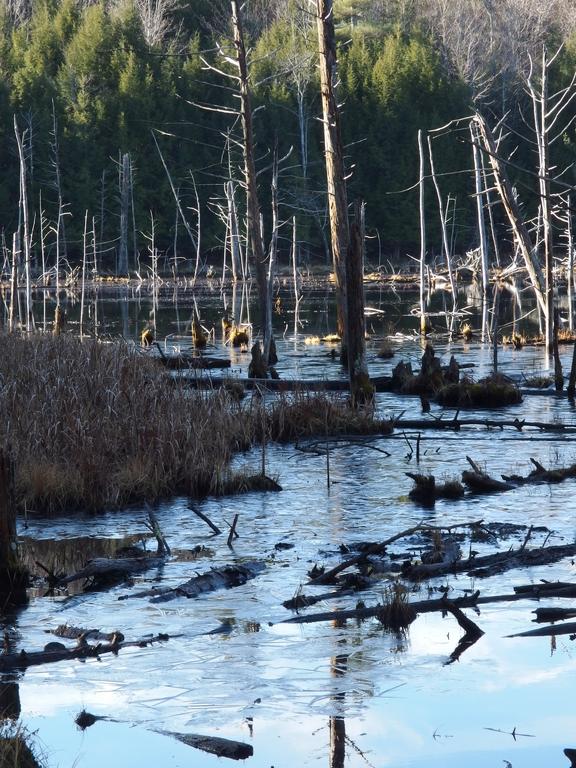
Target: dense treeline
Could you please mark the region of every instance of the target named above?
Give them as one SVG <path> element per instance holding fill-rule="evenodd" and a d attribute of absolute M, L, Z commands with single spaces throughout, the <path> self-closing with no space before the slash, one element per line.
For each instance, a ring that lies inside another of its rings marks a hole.
<path fill-rule="evenodd" d="M 229 82 L 205 65 L 232 71 L 222 54 L 230 53 L 228 3 L 196 0 L 182 7 L 176 0 L 124 0 L 89 4 L 74 0 L 5 0 L 0 15 L 0 224 L 7 249 L 19 224 L 19 177 L 14 118 L 23 137 L 34 254 L 39 259 L 42 233 L 49 259 L 57 229 L 63 251 L 73 264 L 81 254 L 85 220 L 90 244 L 96 241 L 99 268 L 117 268 L 121 227 L 128 228 L 128 266 L 141 269 L 152 243 L 166 256 L 193 256 L 192 243 L 184 229 L 155 141 L 160 149 L 193 230 L 197 225 L 195 187 L 200 197 L 203 255 L 219 259 L 225 232 L 223 213 L 225 179 L 241 180 L 239 125 L 227 111 L 238 106 Z M 532 54 L 545 43 L 567 42 L 554 67 L 555 89 L 570 83 L 576 57 L 569 3 L 507 0 L 490 12 L 480 0 L 361 0 L 336 2 L 344 136 L 351 170 L 350 195 L 365 200 L 372 253 L 408 249 L 417 239 L 418 191 L 400 192 L 414 185 L 418 177 L 417 130 L 433 128 L 470 113 L 473 103 L 480 104 L 496 119 L 510 111 L 509 123 L 520 134 L 528 133 L 516 105 L 524 100 L 522 84 Z M 314 15 L 294 0 L 254 1 L 245 4 L 246 30 L 251 42 L 251 75 L 256 107 L 255 126 L 263 210 L 267 211 L 268 168 L 275 143 L 282 158 L 280 189 L 281 217 L 286 220 L 296 215 L 304 254 L 327 255 L 326 218 Z M 455 133 L 434 140 L 435 161 L 444 193 L 455 197 L 453 231 L 462 247 L 475 246 L 470 149 L 466 136 Z M 573 161 L 572 131 L 568 130 L 555 147 L 557 164 Z M 515 173 L 527 205 L 535 205 L 533 178 Z M 428 195 L 431 247 L 438 247 L 434 198 Z M 121 223 L 120 206 L 128 166 L 129 224 Z M 521 146 L 515 162 L 532 166 L 529 142 L 512 136 Z M 287 251 L 290 234 L 286 231 L 280 247 Z"/>

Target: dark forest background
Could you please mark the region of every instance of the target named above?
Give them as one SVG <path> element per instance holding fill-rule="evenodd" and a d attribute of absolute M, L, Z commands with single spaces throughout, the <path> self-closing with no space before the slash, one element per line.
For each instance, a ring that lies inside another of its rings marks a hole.
<path fill-rule="evenodd" d="M 155 143 L 156 139 L 192 227 L 197 228 L 196 190 L 200 201 L 203 259 L 219 261 L 226 229 L 221 215 L 226 180 L 243 181 L 239 121 L 225 110 L 238 107 L 231 82 L 208 66 L 231 72 L 230 10 L 228 2 L 161 0 L 122 0 L 92 3 L 69 0 L 6 0 L 0 9 L 0 229 L 6 251 L 19 224 L 19 169 L 14 120 L 23 136 L 33 248 L 37 260 L 42 238 L 47 254 L 53 251 L 59 211 L 64 224 L 65 252 L 71 265 L 81 257 L 85 222 L 97 244 L 100 269 L 117 269 L 120 228 L 122 157 L 130 156 L 129 268 L 134 271 L 147 256 L 154 227 L 154 245 L 168 258 L 192 259 L 194 253 Z M 524 84 L 532 66 L 536 71 L 544 44 L 552 54 L 563 44 L 552 70 L 551 95 L 569 85 L 576 66 L 576 19 L 569 0 L 545 2 L 538 0 L 335 0 L 343 129 L 349 170 L 349 198 L 365 200 L 369 260 L 402 259 L 418 248 L 418 129 L 433 129 L 480 108 L 493 124 L 505 117 L 505 155 L 515 151 L 510 172 L 528 216 L 537 215 L 536 160 L 531 135 L 531 108 Z M 317 63 L 315 6 L 303 0 L 248 0 L 243 9 L 249 52 L 261 201 L 268 227 L 269 171 L 276 142 L 280 156 L 288 155 L 280 173 L 280 211 L 285 222 L 297 216 L 301 258 L 328 261 L 328 235 Z M 470 136 L 466 131 L 452 131 L 434 140 L 434 157 L 444 196 L 451 196 L 450 232 L 460 250 L 476 247 Z M 563 115 L 567 126 L 553 146 L 553 164 L 562 169 L 576 160 L 574 132 L 568 121 L 576 109 L 573 101 Z M 433 187 L 428 194 L 430 249 L 441 249 Z M 291 236 L 287 226 L 281 231 L 280 258 L 286 260 Z M 571 169 L 564 180 L 576 181 Z"/>

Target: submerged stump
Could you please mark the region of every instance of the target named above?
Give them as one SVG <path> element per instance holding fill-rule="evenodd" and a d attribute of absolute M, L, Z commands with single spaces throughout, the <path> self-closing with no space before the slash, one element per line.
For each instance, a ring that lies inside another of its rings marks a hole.
<path fill-rule="evenodd" d="M 13 463 L 7 453 L 0 451 L 0 598 L 4 603 L 21 604 L 26 601 L 26 588 L 29 582 L 28 572 L 20 562 L 18 552 L 16 526 L 16 507 L 14 489 L 14 478 Z"/>

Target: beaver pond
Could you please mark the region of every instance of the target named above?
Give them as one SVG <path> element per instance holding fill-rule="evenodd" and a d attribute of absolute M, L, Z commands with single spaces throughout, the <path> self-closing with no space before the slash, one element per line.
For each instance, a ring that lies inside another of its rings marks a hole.
<path fill-rule="evenodd" d="M 450 611 L 421 612 L 405 629 L 388 629 L 377 617 L 284 623 L 295 616 L 372 606 L 390 600 L 391 585 L 404 561 L 419 562 L 431 541 L 417 532 L 389 546 L 390 562 L 364 568 L 362 586 L 296 611 L 282 606 L 290 598 L 336 592 L 336 585 L 308 585 L 313 566 L 329 568 L 356 554 L 359 542 L 380 542 L 420 523 L 443 527 L 483 520 L 484 540 L 472 540 L 466 528 L 459 529 L 461 555 L 575 543 L 574 482 L 526 484 L 498 494 L 471 494 L 423 508 L 408 498 L 413 485 L 406 472 L 433 474 L 439 479 L 459 478 L 471 458 L 491 475 L 530 473 L 532 457 L 548 468 L 574 464 L 576 434 L 514 428 L 488 429 L 480 425 L 453 431 L 421 430 L 417 463 L 414 434 L 397 430 L 390 436 L 266 447 L 266 472 L 283 486 L 280 492 L 259 492 L 195 502 L 195 507 L 225 532 L 216 536 L 181 497 L 155 507 L 156 517 L 173 554 L 162 564 L 106 589 L 85 592 L 75 584 L 50 594 L 42 584 L 33 590 L 28 606 L 1 620 L 12 650 L 37 651 L 58 638 L 49 633 L 61 625 L 122 633 L 128 641 L 168 635 L 159 642 L 84 659 L 41 665 L 3 676 L 4 689 L 19 695 L 20 717 L 46 764 L 55 768 L 147 768 L 221 765 L 226 760 L 178 740 L 173 734 L 220 737 L 250 745 L 254 753 L 245 762 L 254 768 L 308 766 L 482 768 L 505 765 L 521 768 L 569 766 L 563 749 L 576 747 L 572 676 L 576 669 L 575 633 L 537 637 L 507 637 L 535 628 L 533 611 L 538 607 L 572 608 L 573 601 L 559 598 L 494 602 L 463 609 L 484 634 L 454 657 L 463 630 Z M 48 519 L 31 517 L 18 521 L 22 551 L 35 574 L 44 575 L 39 563 L 57 572 L 72 573 L 94 556 L 111 556 L 126 544 L 155 551 L 142 507 L 90 517 L 77 514 Z M 304 296 L 297 328 L 289 295 L 280 294 L 276 324 L 280 376 L 336 379 L 340 371 L 328 345 L 305 339 L 332 330 L 330 290 L 319 289 Z M 574 581 L 575 559 L 570 555 L 553 563 L 486 572 L 450 574 L 405 583 L 402 600 L 427 600 L 446 594 L 451 600 L 480 591 L 481 596 L 511 594 L 517 586 Z M 417 363 L 423 351 L 410 310 L 416 295 L 368 289 L 369 364 L 372 372 L 387 375 L 401 358 Z M 163 602 L 141 597 L 118 599 L 150 587 L 176 587 L 211 568 L 257 561 L 263 568 L 243 585 Z M 101 332 L 136 340 L 151 311 L 151 296 L 129 291 L 100 295 L 93 305 Z M 467 411 L 466 418 L 527 421 L 576 427 L 576 413 L 565 397 L 549 391 L 525 393 L 522 404 L 492 411 Z M 155 309 L 159 340 L 168 336 L 184 348 L 193 302 L 184 290 L 177 305 L 167 290 Z M 488 373 L 493 362 L 491 345 L 439 335 L 431 341 L 445 363 L 453 353 L 460 363 L 471 363 L 474 378 Z M 500 348 L 499 369 L 516 380 L 548 373 L 542 347 Z M 382 415 L 451 419 L 456 413 L 433 404 L 430 415 L 422 416 L 419 398 L 379 393 L 376 407 Z M 221 317 L 222 300 L 217 286 L 197 298 L 201 318 Z M 232 357 L 232 371 L 246 371 L 247 355 L 217 343 L 213 354 Z M 260 468 L 261 450 L 237 456 L 236 465 Z M 384 335 L 396 355 L 387 361 L 376 356 Z M 99 718 L 83 730 L 74 721 L 82 710 Z M 569 372 L 572 346 L 560 348 L 565 373 Z M 228 525 L 237 514 L 237 537 L 227 544 Z M 71 329 L 76 307 L 69 307 Z M 476 313 L 468 321 L 477 328 Z"/>

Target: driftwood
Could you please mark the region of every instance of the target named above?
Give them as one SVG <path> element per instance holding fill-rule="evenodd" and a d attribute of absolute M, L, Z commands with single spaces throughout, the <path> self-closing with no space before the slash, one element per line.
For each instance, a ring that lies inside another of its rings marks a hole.
<path fill-rule="evenodd" d="M 536 615 L 534 621 L 539 623 L 561 621 L 571 618 L 576 618 L 576 609 L 569 609 L 554 607 L 549 607 L 547 608 L 539 608 L 532 612 Z"/>
<path fill-rule="evenodd" d="M 552 584 L 541 584 L 525 586 L 522 590 L 506 594 L 481 596 L 479 590 L 472 594 L 447 601 L 446 597 L 435 599 L 408 602 L 407 604 L 416 614 L 447 610 L 446 602 L 458 608 L 475 607 L 485 604 L 491 604 L 499 602 L 514 602 L 526 599 L 539 599 L 543 597 L 572 598 L 576 597 L 576 584 L 566 585 L 558 582 L 558 585 Z M 316 623 L 326 621 L 332 621 L 343 622 L 349 619 L 364 619 L 376 617 L 381 614 L 384 607 L 381 603 L 374 606 L 335 611 L 329 611 L 312 614 L 294 616 L 279 623 Z"/>
<path fill-rule="evenodd" d="M 471 575 L 481 577 L 520 567 L 543 565 L 555 562 L 565 557 L 570 557 L 576 555 L 576 544 L 570 544 L 528 549 L 523 545 L 518 549 L 495 553 L 484 556 L 474 556 L 453 562 L 447 565 L 443 563 L 433 564 L 408 564 L 403 567 L 402 574 L 406 579 L 419 580 L 449 574 L 467 572 Z"/>
<path fill-rule="evenodd" d="M 157 733 L 172 737 L 187 745 L 217 756 L 237 760 L 243 760 L 253 756 L 253 747 L 246 743 L 219 737 L 201 735 L 197 734 L 183 734 L 169 731 L 159 730 Z"/>
<path fill-rule="evenodd" d="M 76 640 L 81 639 L 86 640 L 90 639 L 100 641 L 113 642 L 115 637 L 117 642 L 124 640 L 123 634 L 117 631 L 116 632 L 104 633 L 97 629 L 87 629 L 64 624 L 59 626 L 52 630 L 45 630 L 49 633 L 61 638 Z"/>
<path fill-rule="evenodd" d="M 448 430 L 459 431 L 463 427 L 484 427 L 488 429 L 502 429 L 509 428 L 521 432 L 524 428 L 551 433 L 576 434 L 576 427 L 555 422 L 534 422 L 516 418 L 512 420 L 500 420 L 476 418 L 459 419 L 457 413 L 456 417 L 449 419 L 435 417 L 423 419 L 405 419 L 399 418 L 394 420 L 393 424 L 397 429 L 412 430 Z"/>
<path fill-rule="evenodd" d="M 505 482 L 497 480 L 491 477 L 478 466 L 470 457 L 466 456 L 467 460 L 472 467 L 472 471 L 466 470 L 462 472 L 462 482 L 474 493 L 489 493 L 499 491 L 512 490 L 515 486 L 511 483 Z"/>
<path fill-rule="evenodd" d="M 502 475 L 503 481 L 495 479 L 483 471 L 468 455 L 466 460 L 472 465 L 472 471 L 463 471 L 462 480 L 472 493 L 487 493 L 511 490 L 527 484 L 558 483 L 566 479 L 576 477 L 576 464 L 563 468 L 548 470 L 534 458 L 529 459 L 536 468 L 526 476 L 514 475 Z"/>
<path fill-rule="evenodd" d="M 75 573 L 61 578 L 56 581 L 55 586 L 64 586 L 75 581 L 91 578 L 95 580 L 99 586 L 109 586 L 130 576 L 164 564 L 167 556 L 171 554 L 170 549 L 163 535 L 156 517 L 152 509 L 147 505 L 148 519 L 147 526 L 157 540 L 157 551 L 156 556 L 145 555 L 141 556 L 137 555 L 128 557 L 106 558 L 95 558 L 91 560 L 81 569 Z"/>
<path fill-rule="evenodd" d="M 18 653 L 11 653 L 0 655 L 0 672 L 25 669 L 31 666 L 35 666 L 44 664 L 77 659 L 97 658 L 106 653 L 116 653 L 120 650 L 127 647 L 146 647 L 151 644 L 168 640 L 169 636 L 165 634 L 158 635 L 136 641 L 120 641 L 117 635 L 110 643 L 104 644 L 89 645 L 84 639 L 75 648 L 56 647 L 61 644 L 48 644 L 48 650 L 29 652 L 23 650 Z"/>
<path fill-rule="evenodd" d="M 92 578 L 108 582 L 118 581 L 128 576 L 141 573 L 148 569 L 160 566 L 165 563 L 165 557 L 146 556 L 142 557 L 104 558 L 96 558 L 89 561 L 84 568 L 68 576 L 62 578 L 57 582 L 57 586 L 64 586 L 75 581 Z"/>
<path fill-rule="evenodd" d="M 339 573 L 348 568 L 363 562 L 371 555 L 380 554 L 384 553 L 389 545 L 402 538 L 404 538 L 418 532 L 450 532 L 456 528 L 465 527 L 477 527 L 484 521 L 480 521 L 471 522 L 452 525 L 443 527 L 420 523 L 393 536 L 381 542 L 375 543 L 366 548 L 363 552 L 344 561 L 338 565 L 327 571 L 322 573 L 309 581 L 311 585 L 332 583 Z"/>
<path fill-rule="evenodd" d="M 179 597 L 194 598 L 204 593 L 219 589 L 240 586 L 256 576 L 265 569 L 265 564 L 257 561 L 252 561 L 239 565 L 231 565 L 212 569 L 205 574 L 199 575 L 176 587 L 153 588 L 126 595 L 120 596 L 119 600 L 141 597 L 150 597 L 153 603 L 170 601 Z"/>
<path fill-rule="evenodd" d="M 557 636 L 568 634 L 572 634 L 576 635 L 576 622 L 566 622 L 568 623 L 553 624 L 527 631 L 506 636 L 507 638 L 528 637 Z"/>

